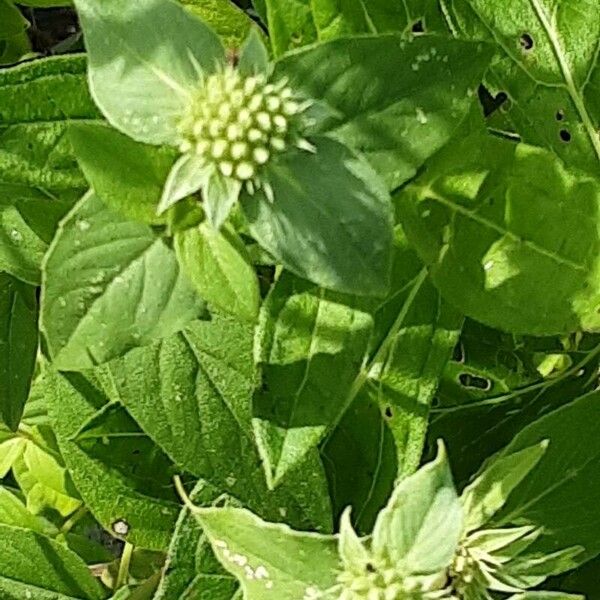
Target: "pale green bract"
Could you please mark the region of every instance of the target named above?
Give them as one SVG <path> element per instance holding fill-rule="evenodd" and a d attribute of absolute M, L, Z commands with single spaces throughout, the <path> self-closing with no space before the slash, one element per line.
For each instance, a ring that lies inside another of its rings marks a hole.
<path fill-rule="evenodd" d="M 387 504 L 378 515 L 372 535 L 362 538 L 353 529 L 350 510 L 343 512 L 338 535 L 332 536 L 294 531 L 287 526 L 265 522 L 248 511 L 234 508 L 201 508 L 186 502 L 206 533 L 221 564 L 239 580 L 247 600 L 488 600 L 498 597 L 535 597 L 542 592 L 526 592 L 549 577 L 573 568 L 581 549 L 576 547 L 542 554 L 528 552 L 529 547 L 543 532 L 533 526 L 495 528 L 487 524 L 510 494 L 536 465 L 547 446 L 545 442 L 515 453 L 495 458 L 458 498 L 444 448 L 440 445 L 438 457 L 398 484 Z"/>

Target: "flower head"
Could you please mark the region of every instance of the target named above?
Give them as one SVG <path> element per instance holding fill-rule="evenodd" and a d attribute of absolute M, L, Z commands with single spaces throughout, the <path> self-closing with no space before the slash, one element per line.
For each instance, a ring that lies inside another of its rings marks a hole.
<path fill-rule="evenodd" d="M 265 74 L 257 74 L 244 77 L 231 66 L 205 78 L 186 114 L 179 125 L 182 138 L 180 149 L 182 153 L 196 153 L 206 165 L 211 165 L 224 176 L 233 178 L 244 183 L 256 181 L 262 167 L 276 154 L 284 151 L 288 146 L 297 144 L 300 139 L 298 132 L 298 117 L 305 107 L 296 97 L 284 78 L 270 84 Z"/>
<path fill-rule="evenodd" d="M 310 104 L 298 98 L 285 79 L 271 80 L 266 73 L 243 74 L 232 66 L 225 66 L 211 74 L 200 76 L 198 89 L 192 94 L 191 101 L 178 125 L 179 149 L 183 156 L 175 168 L 171 183 L 166 186 L 161 205 L 163 211 L 188 193 L 202 189 L 208 218 L 218 227 L 224 221 L 243 187 L 251 194 L 261 187 L 272 202 L 273 192 L 264 173 L 274 157 L 293 146 L 312 152 L 315 148 L 301 136 L 303 121 L 302 114 Z M 184 180 L 186 185 L 180 185 L 180 180 Z"/>

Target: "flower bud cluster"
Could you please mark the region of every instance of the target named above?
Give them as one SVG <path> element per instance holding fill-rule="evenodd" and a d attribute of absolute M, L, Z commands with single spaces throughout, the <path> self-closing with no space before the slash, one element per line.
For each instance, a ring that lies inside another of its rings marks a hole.
<path fill-rule="evenodd" d="M 264 75 L 244 76 L 230 66 L 205 78 L 185 116 L 178 126 L 182 137 L 180 148 L 181 153 L 196 153 L 208 164 L 213 164 L 221 175 L 246 183 L 255 179 L 261 167 L 268 163 L 275 154 L 283 152 L 290 145 L 302 145 L 297 132 L 297 118 L 307 107 L 296 99 L 285 78 L 271 84 Z"/>
<path fill-rule="evenodd" d="M 373 560 L 360 567 L 356 566 L 350 570 L 343 571 L 338 577 L 338 581 L 341 585 L 342 589 L 340 600 L 426 600 L 447 597 L 445 587 L 445 578 L 408 576 L 386 561 L 380 560 Z"/>

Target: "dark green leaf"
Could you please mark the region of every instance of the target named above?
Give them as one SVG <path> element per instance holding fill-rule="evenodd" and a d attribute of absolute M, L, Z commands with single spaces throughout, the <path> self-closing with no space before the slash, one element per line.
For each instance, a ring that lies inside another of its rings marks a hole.
<path fill-rule="evenodd" d="M 194 322 L 180 334 L 148 347 L 135 350 L 110 365 L 115 394 L 145 431 L 169 456 L 180 468 L 206 480 L 222 493 L 226 493 L 270 520 L 280 520 L 282 516 L 299 526 L 311 525 L 321 530 L 328 530 L 331 522 L 331 510 L 322 467 L 315 452 L 291 474 L 288 481 L 275 492 L 268 491 L 260 459 L 253 444 L 251 428 L 251 405 L 256 379 L 252 356 L 253 326 L 214 314 L 211 322 Z"/>
<path fill-rule="evenodd" d="M 299 92 L 318 101 L 317 106 L 329 116 L 318 123 L 318 128 L 365 154 L 375 169 L 384 177 L 390 189 L 394 189 L 415 175 L 422 163 L 448 142 L 471 108 L 477 87 L 490 60 L 491 50 L 484 45 L 431 36 L 409 37 L 390 35 L 366 36 L 336 40 L 288 55 L 276 64 L 276 75 L 289 77 L 290 85 Z"/>
<path fill-rule="evenodd" d="M 582 563 L 600 553 L 600 542 L 592 523 L 599 518 L 600 494 L 600 444 L 598 439 L 595 416 L 600 394 L 593 392 L 569 403 L 536 421 L 521 431 L 502 453 L 507 455 L 545 440 L 550 441 L 547 450 L 538 465 L 519 487 L 513 491 L 503 509 L 494 519 L 495 524 L 520 523 L 531 523 L 542 528 L 545 534 L 530 549 L 544 552 L 579 545 L 585 549 L 584 553 L 576 557 L 577 562 Z"/>
<path fill-rule="evenodd" d="M 85 453 L 74 439 L 85 423 L 97 413 L 109 400 L 96 381 L 81 374 L 61 375 L 47 369 L 40 383 L 40 391 L 49 403 L 49 408 L 62 455 L 72 478 L 86 505 L 102 525 L 114 536 L 125 538 L 134 545 L 152 549 L 162 550 L 167 547 L 179 510 L 178 503 L 149 496 L 136 490 L 130 481 L 115 468 Z"/>
<path fill-rule="evenodd" d="M 18 428 L 29 391 L 34 371 L 38 347 L 37 316 L 38 310 L 37 305 L 36 290 L 15 280 L 9 275 L 0 273 L 0 418 L 10 428 L 14 430 Z"/>
<path fill-rule="evenodd" d="M 383 295 L 388 291 L 392 237 L 392 215 L 386 190 L 368 164 L 339 142 L 323 137 L 315 139 L 316 153 L 289 150 L 270 164 L 266 176 L 273 190 L 273 202 L 262 189 L 253 195 L 245 194 L 242 198 L 242 207 L 248 219 L 250 231 L 260 244 L 290 271 L 323 287 L 337 291 L 362 295 Z"/>

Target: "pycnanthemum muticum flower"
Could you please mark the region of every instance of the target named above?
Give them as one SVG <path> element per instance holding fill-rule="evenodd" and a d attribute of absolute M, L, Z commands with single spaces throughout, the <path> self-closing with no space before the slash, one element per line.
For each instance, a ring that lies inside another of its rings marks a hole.
<path fill-rule="evenodd" d="M 315 149 L 299 135 L 298 117 L 309 104 L 298 101 L 284 78 L 272 84 L 264 74 L 244 76 L 230 66 L 206 78 L 187 113 L 180 123 L 180 129 L 183 140 L 179 147 L 182 153 L 195 153 L 207 165 L 223 176 L 233 178 L 246 185 L 250 192 L 260 185 L 260 169 L 276 154 L 285 151 L 291 144 L 310 151 Z"/>
<path fill-rule="evenodd" d="M 302 116 L 311 103 L 298 97 L 285 79 L 274 80 L 266 73 L 255 72 L 245 75 L 229 64 L 208 75 L 200 74 L 198 86 L 185 113 L 178 124 L 180 138 L 179 149 L 183 156 L 175 166 L 166 184 L 159 212 L 163 211 L 182 198 L 202 188 L 205 209 L 208 217 L 217 228 L 227 217 L 243 187 L 251 195 L 262 188 L 269 201 L 274 201 L 273 191 L 267 179 L 262 177 L 265 169 L 275 156 L 293 147 L 316 153 L 315 147 L 302 137 L 303 120 Z"/>

